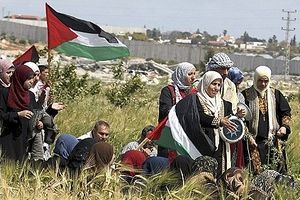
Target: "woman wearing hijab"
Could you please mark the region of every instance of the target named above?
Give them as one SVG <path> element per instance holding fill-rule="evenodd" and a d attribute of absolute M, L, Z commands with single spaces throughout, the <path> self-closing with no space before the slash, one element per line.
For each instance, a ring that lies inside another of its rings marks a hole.
<path fill-rule="evenodd" d="M 266 66 L 260 66 L 255 69 L 253 85 L 242 92 L 245 97 L 245 102 L 249 107 L 253 116 L 251 120 L 247 122 L 248 129 L 251 135 L 249 136 L 250 154 L 255 173 L 259 173 L 262 168 L 261 165 L 266 165 L 269 167 L 273 166 L 277 166 L 276 170 L 281 173 L 287 173 L 286 157 L 284 149 L 284 141 L 286 141 L 291 131 L 290 127 L 291 115 L 291 109 L 288 102 L 280 91 L 271 87 L 270 88 L 271 76 L 271 69 Z M 275 157 L 278 157 L 280 161 L 274 164 Z M 276 155 L 274 155 L 276 151 Z"/>
<path fill-rule="evenodd" d="M 160 122 L 167 117 L 169 112 L 173 105 L 177 104 L 181 99 L 192 93 L 193 93 L 197 92 L 193 89 L 192 85 L 195 79 L 195 75 L 196 69 L 194 65 L 190 63 L 186 62 L 183 62 L 178 64 L 175 70 L 172 75 L 172 82 L 171 84 L 164 87 L 161 91 L 161 93 L 159 99 L 159 114 L 158 121 Z M 174 156 L 174 152 L 168 150 L 159 146 L 158 147 L 158 156 L 166 157 L 170 157 L 171 160 L 175 158 L 176 154 Z"/>
<path fill-rule="evenodd" d="M 224 189 L 225 195 L 228 197 L 226 198 L 233 197 L 237 199 L 241 198 L 246 188 L 246 173 L 245 171 L 241 169 L 236 167 L 232 167 L 232 168 L 226 170 L 218 180 L 218 184 Z"/>
<path fill-rule="evenodd" d="M 249 197 L 251 197 L 251 199 L 275 199 L 274 196 L 274 192 L 276 191 L 276 187 L 281 186 L 284 190 L 287 193 L 292 190 L 296 190 L 298 185 L 297 181 L 292 176 L 288 175 L 283 175 L 273 170 L 266 170 L 261 173 L 253 178 L 250 185 Z"/>
<path fill-rule="evenodd" d="M 141 171 L 142 167 L 143 164 L 147 157 L 146 157 L 145 153 L 138 150 L 130 150 L 128 151 L 122 155 L 121 163 L 124 164 L 130 168 L 130 173 L 129 171 L 130 176 L 135 176 L 136 172 Z"/>
<path fill-rule="evenodd" d="M 153 156 L 155 157 L 148 157 L 143 164 L 143 168 L 142 166 L 144 173 L 146 173 L 148 175 L 154 175 L 159 173 L 169 168 L 169 162 L 168 158 L 157 156 Z"/>
<path fill-rule="evenodd" d="M 188 94 L 192 93 L 192 84 L 195 79 L 195 74 L 196 70 L 195 66 L 190 63 L 186 62 L 182 62 L 184 63 L 179 63 L 176 68 L 172 75 L 172 83 L 169 85 L 164 87 L 161 91 L 161 92 L 159 100 L 159 116 L 158 120 L 159 122 L 163 120 L 168 115 L 169 111 L 173 105 L 174 105 L 183 98 L 187 96 Z"/>
<path fill-rule="evenodd" d="M 113 146 L 105 142 L 96 142 L 92 147 L 89 153 L 89 155 L 84 167 L 84 169 L 92 169 L 97 170 L 95 169 L 100 169 L 100 170 L 111 164 L 114 158 L 113 147 Z"/>
<path fill-rule="evenodd" d="M 33 115 L 32 111 L 32 106 L 30 100 L 29 89 L 31 88 L 34 81 L 34 74 L 33 70 L 23 64 L 17 68 L 12 76 L 11 85 L 9 88 L 2 88 L 0 92 L 0 115 L 3 122 L 2 129 L 2 133 L 0 139 L 1 146 L 4 157 L 11 160 L 15 160 L 22 161 L 25 157 L 27 153 L 28 145 L 28 136 L 30 127 L 29 122 Z"/>
<path fill-rule="evenodd" d="M 0 87 L 3 87 L 8 88 L 10 86 L 11 82 L 11 77 L 13 73 L 15 70 L 15 68 L 12 62 L 8 60 L 0 59 Z"/>
<path fill-rule="evenodd" d="M 194 172 L 193 170 L 194 160 L 192 159 L 188 156 L 182 155 L 178 155 L 173 161 L 170 166 L 170 170 L 174 172 L 176 176 L 180 178 L 178 179 L 184 179 L 184 181 L 188 179 Z"/>
<path fill-rule="evenodd" d="M 199 83 L 198 88 L 198 96 L 200 105 L 199 106 L 200 122 L 203 128 L 205 133 L 210 139 L 213 143 L 215 147 L 215 151 L 211 156 L 217 160 L 218 164 L 218 169 L 217 174 L 221 175 L 227 168 L 228 170 L 231 166 L 230 144 L 220 139 L 220 134 L 223 130 L 223 126 L 224 127 L 231 131 L 235 131 L 236 127 L 234 123 L 229 120 L 229 117 L 232 113 L 232 107 L 231 103 L 226 101 L 221 98 L 220 90 L 222 85 L 222 76 L 217 72 L 213 71 L 209 71 L 204 74 Z M 240 110 L 237 114 L 240 116 L 243 116 Z"/>
<path fill-rule="evenodd" d="M 60 158 L 60 163 L 62 166 L 66 166 L 67 161 L 72 151 L 79 141 L 75 136 L 68 134 L 62 134 L 57 138 L 54 150 L 53 149 L 54 154 L 59 156 Z"/>
<path fill-rule="evenodd" d="M 228 78 L 235 84 L 238 98 L 239 100 L 239 102 L 245 103 L 245 99 L 240 90 L 239 91 L 239 86 L 242 82 L 244 78 L 243 72 L 237 67 L 231 67 L 228 71 Z"/>
<path fill-rule="evenodd" d="M 80 171 L 82 168 L 87 159 L 93 145 L 97 143 L 97 142 L 95 139 L 91 138 L 85 138 L 87 139 L 79 140 L 79 141 L 73 149 L 70 154 L 67 163 L 67 165 L 71 171 L 76 173 Z"/>

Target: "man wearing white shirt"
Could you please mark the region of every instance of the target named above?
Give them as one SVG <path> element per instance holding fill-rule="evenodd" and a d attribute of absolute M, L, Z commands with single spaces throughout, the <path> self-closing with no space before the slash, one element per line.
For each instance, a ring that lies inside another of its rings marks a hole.
<path fill-rule="evenodd" d="M 105 142 L 108 138 L 109 137 L 110 125 L 106 122 L 102 120 L 96 122 L 93 129 L 85 134 L 77 138 L 77 139 L 82 140 L 88 138 L 93 138 L 98 142 L 102 141 Z"/>

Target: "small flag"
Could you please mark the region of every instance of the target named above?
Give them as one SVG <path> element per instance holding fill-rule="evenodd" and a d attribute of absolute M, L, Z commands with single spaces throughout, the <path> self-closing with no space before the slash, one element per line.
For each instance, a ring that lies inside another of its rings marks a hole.
<path fill-rule="evenodd" d="M 39 56 L 37 51 L 34 45 L 30 48 L 24 53 L 16 59 L 13 62 L 14 66 L 18 66 L 26 62 L 32 62 L 36 63 L 39 62 Z"/>
<path fill-rule="evenodd" d="M 128 48 L 115 37 L 101 29 L 101 28 L 94 23 L 76 18 L 75 17 L 60 13 L 57 12 L 46 3 L 46 12 L 48 35 L 48 48 L 51 49 L 55 48 L 58 51 L 71 56 L 77 56 L 92 59 L 97 61 L 102 60 L 108 60 L 120 58 L 124 57 L 129 56 L 129 52 Z"/>
<path fill-rule="evenodd" d="M 163 120 L 154 130 L 148 137 L 149 139 L 153 139 L 154 142 L 160 146 L 174 150 L 176 150 L 178 154 L 183 155 L 187 155 L 194 159 L 202 155 L 212 156 L 215 150 L 215 147 L 213 142 L 205 133 L 200 123 L 200 118 L 197 103 L 197 94 L 192 94 L 179 101 L 176 105 L 172 107 L 168 115 L 168 118 Z"/>

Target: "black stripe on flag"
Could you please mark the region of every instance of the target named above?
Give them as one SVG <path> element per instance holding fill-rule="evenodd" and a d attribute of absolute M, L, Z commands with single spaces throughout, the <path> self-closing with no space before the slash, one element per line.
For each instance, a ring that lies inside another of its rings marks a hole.
<path fill-rule="evenodd" d="M 215 146 L 212 140 L 205 133 L 201 126 L 200 121 L 199 109 L 200 103 L 197 94 L 193 94 L 186 97 L 177 103 L 175 107 L 175 111 L 180 124 L 188 137 L 190 140 L 201 154 L 204 155 L 212 156 L 215 150 Z"/>
<path fill-rule="evenodd" d="M 112 35 L 108 33 L 103 30 L 97 25 L 89 21 L 87 21 L 73 17 L 73 16 L 68 15 L 57 12 L 50 7 L 52 13 L 64 24 L 68 27 L 76 31 L 78 31 L 88 33 L 98 34 L 99 37 L 103 37 L 104 38 L 110 43 L 118 43 L 118 40 Z"/>

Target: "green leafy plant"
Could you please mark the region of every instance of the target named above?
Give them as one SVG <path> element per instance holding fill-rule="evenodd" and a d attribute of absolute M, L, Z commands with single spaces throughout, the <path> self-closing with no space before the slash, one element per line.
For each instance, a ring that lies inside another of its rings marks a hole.
<path fill-rule="evenodd" d="M 85 96 L 90 95 L 94 95 L 99 93 L 101 89 L 101 82 L 99 81 L 94 82 L 96 83 L 89 84 L 89 78 L 88 74 L 86 74 L 82 76 L 78 76 L 76 73 L 76 66 L 72 64 L 62 67 L 61 68 L 59 64 L 54 66 L 55 67 L 51 69 L 51 74 L 50 78 L 52 83 L 52 95 L 56 97 L 56 101 L 60 101 L 67 102 L 74 101 Z"/>
<path fill-rule="evenodd" d="M 111 88 L 106 91 L 105 95 L 110 102 L 111 103 L 116 106 L 118 107 L 122 107 L 128 105 L 132 99 L 132 96 L 137 92 L 143 89 L 144 87 L 144 83 L 143 83 L 138 75 L 136 75 L 131 78 L 124 84 L 120 84 L 119 82 L 115 83 Z"/>
<path fill-rule="evenodd" d="M 123 80 L 124 78 L 124 71 L 125 71 L 124 67 L 124 63 L 122 60 L 118 65 L 114 66 L 112 70 L 114 75 L 114 78 L 119 80 Z"/>

